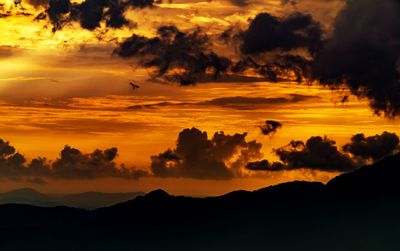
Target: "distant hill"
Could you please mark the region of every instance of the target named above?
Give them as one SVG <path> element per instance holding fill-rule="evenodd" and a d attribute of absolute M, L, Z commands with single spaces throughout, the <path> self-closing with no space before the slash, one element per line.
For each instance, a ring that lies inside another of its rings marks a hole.
<path fill-rule="evenodd" d="M 57 201 L 66 206 L 87 209 L 92 209 L 111 206 L 125 201 L 134 199 L 138 196 L 144 195 L 143 192 L 117 193 L 112 193 L 90 192 L 86 192 L 84 193 L 73 194 L 57 197 L 56 196 Z"/>
<path fill-rule="evenodd" d="M 17 204 L 26 204 L 46 207 L 51 206 L 56 206 L 61 205 L 56 201 L 46 195 L 35 190 L 30 188 L 23 188 L 21 189 L 20 189 L 4 193 L 0 193 L 0 204 L 8 204 L 12 203 Z"/>
<path fill-rule="evenodd" d="M 30 188 L 24 188 L 4 193 L 0 193 L 0 204 L 24 204 L 44 207 L 65 206 L 86 209 L 92 209 L 110 206 L 125 201 L 133 199 L 140 195 L 145 195 L 141 192 L 121 193 L 111 193 L 89 192 L 65 195 L 44 194 Z"/>
<path fill-rule="evenodd" d="M 0 250 L 24 250 L 36 247 L 42 250 L 85 250 L 214 250 L 221 251 L 274 250 L 333 250 L 400 250 L 400 185 L 398 178 L 400 163 L 400 154 L 386 158 L 373 165 L 364 167 L 354 172 L 337 176 L 326 185 L 316 182 L 292 182 L 269 187 L 252 192 L 244 191 L 236 191 L 219 197 L 197 198 L 171 195 L 162 190 L 157 190 L 137 198 L 108 207 L 90 211 L 61 207 L 45 208 L 22 205 L 0 205 Z"/>

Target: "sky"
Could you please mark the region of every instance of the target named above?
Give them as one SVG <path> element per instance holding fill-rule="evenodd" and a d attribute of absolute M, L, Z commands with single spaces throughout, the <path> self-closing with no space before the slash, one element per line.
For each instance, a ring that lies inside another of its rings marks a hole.
<path fill-rule="evenodd" d="M 148 191 L 161 188 L 171 193 L 202 196 L 217 195 L 240 189 L 252 190 L 292 180 L 327 181 L 343 172 L 350 171 L 398 151 L 398 116 L 400 109 L 399 66 L 399 35 L 396 25 L 400 10 L 397 1 L 391 0 L 381 4 L 373 0 L 305 0 L 301 1 L 255 0 L 215 0 L 211 1 L 181 0 L 166 2 L 147 0 L 87 0 L 83 1 L 53 0 L 0 1 L 0 192 L 23 187 L 32 187 L 44 192 L 67 193 L 86 191 L 120 192 L 125 191 Z M 381 10 L 388 14 L 377 21 Z"/>

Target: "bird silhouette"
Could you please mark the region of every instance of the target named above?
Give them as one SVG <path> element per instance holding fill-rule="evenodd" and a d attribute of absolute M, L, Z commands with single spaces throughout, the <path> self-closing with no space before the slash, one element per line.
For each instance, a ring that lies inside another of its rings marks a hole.
<path fill-rule="evenodd" d="M 140 86 L 132 82 L 129 83 L 133 90 L 135 90 L 139 88 L 140 88 Z"/>

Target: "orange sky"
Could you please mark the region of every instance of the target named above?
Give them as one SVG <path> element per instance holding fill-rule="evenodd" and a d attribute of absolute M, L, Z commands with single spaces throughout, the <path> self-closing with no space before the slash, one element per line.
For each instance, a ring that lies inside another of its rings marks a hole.
<path fill-rule="evenodd" d="M 241 83 L 237 81 L 222 80 L 185 87 L 149 80 L 148 71 L 133 66 L 131 62 L 112 57 L 111 53 L 117 42 L 134 33 L 151 35 L 159 24 L 172 23 L 185 30 L 198 26 L 205 27 L 210 34 L 221 31 L 235 23 L 246 24 L 248 18 L 263 10 L 275 13 L 284 13 L 294 11 L 291 7 L 282 7 L 279 1 L 257 1 L 250 7 L 240 8 L 222 0 L 209 2 L 190 2 L 176 1 L 172 4 L 160 4 L 156 8 L 130 12 L 128 16 L 138 23 L 138 28 L 127 28 L 105 32 L 103 28 L 92 32 L 78 28 L 78 24 L 73 24 L 54 34 L 44 27 L 45 21 L 32 22 L 32 17 L 16 16 L 0 19 L 0 120 L 0 138 L 8 141 L 29 158 L 44 156 L 54 160 L 66 143 L 87 153 L 97 148 L 119 147 L 118 162 L 146 170 L 150 164 L 150 157 L 174 146 L 179 132 L 186 128 L 196 127 L 211 134 L 217 131 L 223 131 L 228 134 L 248 132 L 247 139 L 262 142 L 264 156 L 270 159 L 276 158 L 271 152 L 275 148 L 285 145 L 292 139 L 305 140 L 314 135 L 327 135 L 342 145 L 354 134 L 362 132 L 371 135 L 387 131 L 399 133 L 397 121 L 375 116 L 368 106 L 367 101 L 351 97 L 348 103 L 340 103 L 341 99 L 347 92 L 339 93 L 330 91 L 319 86 L 286 82 L 275 83 L 267 82 Z M 31 186 L 39 190 L 64 193 L 90 190 L 109 191 L 147 191 L 161 187 L 172 193 L 199 195 L 221 194 L 236 189 L 254 189 L 294 179 L 327 181 L 337 174 L 297 170 L 226 181 L 203 181 L 188 179 L 147 178 L 139 180 L 104 179 L 89 181 L 50 181 L 45 185 L 34 185 L 27 183 L 0 180 L 0 192 L 20 187 Z M 257 104 L 250 107 L 205 105 L 204 102 L 219 98 L 243 96 L 243 97 L 288 98 L 292 95 L 311 95 L 307 100 L 285 104 Z M 342 2 L 332 1 L 322 7 L 305 0 L 301 6 L 296 6 L 313 14 L 328 28 Z M 284 126 L 274 137 L 264 137 L 256 127 L 267 119 L 280 121 Z M 128 108 L 170 101 L 171 105 L 143 108 Z M 132 80 L 142 86 L 134 92 L 128 84 Z M 0 0 L 4 7 L 15 12 L 10 1 Z M 33 12 L 40 12 L 26 5 Z M 98 40 L 99 34 L 103 34 L 102 40 Z"/>

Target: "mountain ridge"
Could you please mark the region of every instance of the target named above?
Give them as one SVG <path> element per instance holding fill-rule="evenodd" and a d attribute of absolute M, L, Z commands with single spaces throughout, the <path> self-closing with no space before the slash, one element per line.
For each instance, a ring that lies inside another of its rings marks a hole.
<path fill-rule="evenodd" d="M 21 205 L 4 205 L 0 207 L 0 249 L 9 250 L 24 250 L 31 246 L 40 246 L 42 250 L 52 250 L 56 244 L 59 250 L 225 250 L 336 250 L 399 250 L 398 236 L 400 235 L 400 185 L 397 181 L 398 166 L 400 166 L 400 155 L 395 155 L 348 174 L 340 175 L 325 185 L 318 182 L 306 182 L 298 181 L 281 184 L 253 191 L 236 191 L 217 197 L 196 198 L 171 195 L 162 190 L 157 190 L 125 202 L 91 211 L 62 207 L 46 208 Z M 371 177 L 377 177 L 376 187 L 372 184 Z M 377 189 L 378 184 L 383 188 Z"/>
<path fill-rule="evenodd" d="M 93 191 L 71 194 L 45 194 L 31 188 L 22 188 L 2 193 L 0 193 L 0 205 L 5 204 L 24 204 L 45 207 L 66 206 L 91 210 L 102 207 L 110 206 L 126 200 L 132 199 L 140 195 L 144 195 L 143 192 L 114 193 L 95 192 Z"/>

